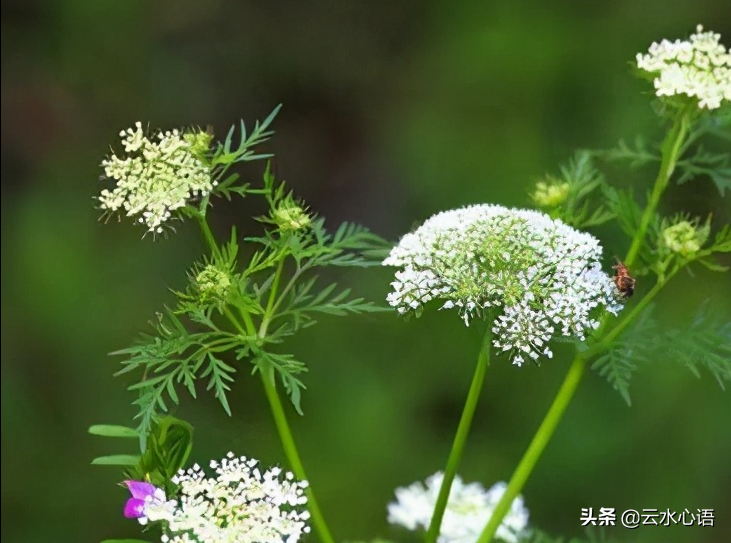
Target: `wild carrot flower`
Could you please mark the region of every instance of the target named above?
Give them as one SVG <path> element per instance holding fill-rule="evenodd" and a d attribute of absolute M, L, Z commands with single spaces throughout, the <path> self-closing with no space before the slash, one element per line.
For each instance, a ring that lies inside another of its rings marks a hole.
<path fill-rule="evenodd" d="M 205 542 L 227 543 L 296 543 L 302 535 L 311 531 L 307 524 L 309 514 L 304 507 L 307 501 L 303 493 L 308 483 L 295 481 L 292 473 L 276 468 L 263 471 L 257 466 L 258 460 L 228 454 L 223 460 L 209 463 L 217 477 L 208 477 L 197 464 L 190 469 L 181 471 L 171 480 L 179 489 L 176 499 L 167 502 L 152 485 L 145 483 L 128 484 L 135 500 L 142 499 L 144 504 L 140 510 L 138 501 L 128 506 L 135 517 L 140 512 L 150 521 L 161 521 L 163 530 L 162 543 Z M 157 499 L 150 498 L 152 491 Z"/>
<path fill-rule="evenodd" d="M 202 160 L 204 155 L 203 148 L 211 137 L 203 132 L 182 134 L 177 130 L 159 133 L 151 140 L 143 132 L 142 126 L 139 121 L 135 126 L 120 133 L 125 153 L 121 156 L 113 154 L 102 162 L 106 178 L 115 180 L 116 185 L 112 190 L 104 189 L 98 198 L 105 215 L 123 211 L 126 216 L 135 217 L 138 222 L 145 224 L 150 232 L 161 233 L 165 222 L 169 220 L 175 211 L 186 206 L 192 199 L 210 194 L 214 184 L 209 166 Z"/>
<path fill-rule="evenodd" d="M 666 40 L 651 45 L 647 54 L 637 53 L 636 60 L 638 68 L 652 77 L 657 97 L 671 97 L 681 95 L 696 99 L 700 109 L 718 109 L 724 101 L 731 102 L 731 49 L 726 49 L 719 41 L 721 35 L 713 32 L 703 32 L 703 27 L 698 24 L 696 32 L 686 41 L 677 40 L 673 42 Z"/>
<path fill-rule="evenodd" d="M 398 267 L 387 301 L 400 313 L 420 315 L 425 305 L 434 300 L 440 301 L 443 309 L 456 309 L 467 325 L 473 317 L 492 319 L 493 347 L 510 353 L 513 364 L 522 365 L 526 357 L 537 361 L 540 356 L 553 356 L 547 342 L 558 335 L 584 340 L 587 333 L 598 326 L 598 309 L 602 308 L 615 314 L 621 309 L 621 299 L 610 277 L 601 270 L 599 262 L 602 252 L 598 240 L 542 213 L 484 204 L 443 212 L 432 217 L 412 233 L 405 235 L 382 264 Z"/>
<path fill-rule="evenodd" d="M 452 484 L 438 540 L 439 543 L 475 543 L 491 516 L 507 485 L 501 481 L 487 491 L 478 483 L 465 484 L 458 475 Z M 396 488 L 396 501 L 388 504 L 388 522 L 400 525 L 410 530 L 427 529 L 430 523 L 443 477 L 443 473 L 439 472 L 426 479 L 426 485 L 418 481 L 407 487 Z M 529 512 L 524 506 L 522 497 L 518 496 L 513 502 L 511 508 L 498 529 L 496 538 L 507 543 L 517 543 L 522 536 L 526 534 Z"/>

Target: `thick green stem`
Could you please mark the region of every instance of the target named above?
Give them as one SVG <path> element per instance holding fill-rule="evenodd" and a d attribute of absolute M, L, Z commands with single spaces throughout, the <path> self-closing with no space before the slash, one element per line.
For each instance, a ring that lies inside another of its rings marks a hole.
<path fill-rule="evenodd" d="M 512 476 L 505 492 L 499 501 L 490 519 L 477 542 L 480 543 L 489 543 L 492 539 L 503 519 L 510 509 L 514 499 L 518 496 L 559 423 L 580 382 L 586 366 L 586 360 L 579 354 L 572 364 L 556 397 L 534 437 Z"/>
<path fill-rule="evenodd" d="M 276 388 L 274 373 L 271 368 L 261 367 L 260 371 L 266 394 L 284 450 L 293 472 L 298 480 L 304 481 L 308 480 L 284 411 L 282 403 Z M 308 500 L 308 511 L 310 512 L 313 524 L 323 543 L 334 543 L 334 540 L 325 521 L 311 486 L 305 490 Z"/>
<path fill-rule="evenodd" d="M 450 490 L 458 468 L 469 432 L 479 396 L 482 388 L 487 367 L 489 363 L 491 333 L 488 329 L 484 337 L 473 378 L 446 466 L 442 482 L 429 528 L 425 537 L 426 543 L 435 543 L 439 535 L 443 517 L 448 501 Z"/>
<path fill-rule="evenodd" d="M 275 372 L 270 366 L 262 365 L 260 371 L 266 394 L 284 450 L 293 472 L 299 480 L 308 480 L 300 456 L 290 429 L 282 403 L 276 388 Z M 279 262 L 273 278 L 267 303 L 258 333 L 259 338 L 264 339 L 267 333 L 268 327 L 275 313 L 278 301 L 286 292 L 278 293 L 279 286 L 284 266 L 284 257 Z M 310 484 L 305 491 L 308 499 L 308 511 L 310 512 L 313 524 L 320 537 L 322 543 L 334 543 L 334 539 L 330 532 Z"/>

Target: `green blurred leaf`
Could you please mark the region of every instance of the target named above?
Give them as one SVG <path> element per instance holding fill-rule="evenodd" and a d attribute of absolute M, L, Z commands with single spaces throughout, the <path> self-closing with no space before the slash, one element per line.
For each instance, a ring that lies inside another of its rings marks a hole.
<path fill-rule="evenodd" d="M 113 455 L 98 457 L 92 460 L 91 464 L 96 465 L 105 465 L 128 466 L 136 466 L 140 460 L 140 455 L 118 454 L 119 455 Z"/>
<path fill-rule="evenodd" d="M 139 433 L 136 429 L 129 427 L 118 425 L 109 425 L 101 424 L 91 426 L 88 430 L 89 434 L 107 437 L 136 438 L 139 438 Z"/>

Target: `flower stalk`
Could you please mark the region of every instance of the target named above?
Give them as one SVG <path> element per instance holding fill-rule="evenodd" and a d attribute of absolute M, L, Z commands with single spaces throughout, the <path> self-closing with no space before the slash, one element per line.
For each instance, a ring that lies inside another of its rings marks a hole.
<path fill-rule="evenodd" d="M 435 543 L 440 533 L 441 524 L 448 501 L 451 487 L 457 472 L 471 425 L 480 393 L 482 389 L 487 368 L 489 364 L 491 336 L 491 331 L 488 329 L 484 336 L 472 381 L 447 463 L 434 510 L 425 538 L 425 543 Z"/>
<path fill-rule="evenodd" d="M 648 228 L 660 202 L 661 197 L 667 186 L 681 154 L 684 142 L 688 135 L 690 124 L 690 111 L 685 110 L 679 113 L 671 129 L 663 142 L 661 164 L 647 205 L 643 213 L 638 230 L 634 236 L 631 245 L 624 262 L 628 267 L 633 264 L 645 239 Z"/>
<path fill-rule="evenodd" d="M 588 349 L 578 354 L 574 360 L 550 408 L 509 481 L 507 490 L 497 505 L 493 513 L 477 543 L 490 543 L 504 517 L 507 513 L 513 500 L 522 490 L 559 423 L 578 386 L 585 371 L 586 364 L 590 358 L 605 351 L 611 343 L 643 310 L 679 268 L 676 268 L 673 272 L 660 279 L 651 290 L 633 309 L 630 313 Z M 688 109 L 679 113 L 662 146 L 661 165 L 647 205 L 644 211 L 638 228 L 633 237 L 630 248 L 624 261 L 628 266 L 634 262 L 644 242 L 650 224 L 655 214 L 661 198 L 682 153 L 683 144 L 688 135 L 692 115 Z M 598 328 L 599 336 L 603 332 L 608 322 L 605 314 Z"/>
<path fill-rule="evenodd" d="M 276 389 L 275 377 L 272 368 L 260 368 L 264 388 L 284 450 L 293 472 L 299 480 L 309 480 L 307 476 L 286 417 L 282 402 Z M 335 543 L 315 496 L 310 485 L 304 490 L 308 500 L 308 509 L 311 515 L 312 522 L 323 543 Z"/>
<path fill-rule="evenodd" d="M 496 506 L 492 515 L 476 543 L 489 543 L 492 539 L 509 510 L 514 499 L 518 496 L 558 425 L 580 382 L 586 367 L 586 359 L 579 354 L 573 362 L 553 402 L 511 478 L 505 492 Z"/>

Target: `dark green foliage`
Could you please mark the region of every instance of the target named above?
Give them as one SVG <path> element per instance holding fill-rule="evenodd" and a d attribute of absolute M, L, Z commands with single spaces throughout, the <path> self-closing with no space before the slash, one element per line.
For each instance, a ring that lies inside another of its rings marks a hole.
<path fill-rule="evenodd" d="M 707 177 L 713 181 L 722 197 L 726 196 L 726 190 L 731 191 L 731 156 L 727 150 L 731 145 L 731 109 L 727 105 L 725 113 L 707 114 L 701 116 L 695 123 L 683 150 L 685 154 L 701 136 L 714 136 L 710 143 L 715 143 L 720 139 L 720 147 L 724 151 L 718 151 L 707 149 L 701 145 L 697 146 L 692 154 L 679 161 L 677 166 L 680 173 L 677 182 L 682 184 L 700 177 Z"/>
<path fill-rule="evenodd" d="M 666 332 L 658 343 L 658 347 L 663 347 L 662 355 L 686 367 L 697 377 L 701 377 L 701 370 L 705 370 L 713 375 L 721 387 L 725 389 L 725 384 L 731 384 L 731 316 L 727 315 L 723 316 L 711 311 L 707 303 L 701 306 L 688 326 Z"/>

